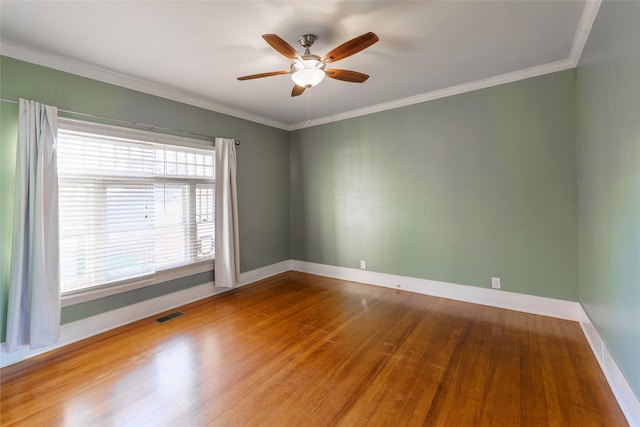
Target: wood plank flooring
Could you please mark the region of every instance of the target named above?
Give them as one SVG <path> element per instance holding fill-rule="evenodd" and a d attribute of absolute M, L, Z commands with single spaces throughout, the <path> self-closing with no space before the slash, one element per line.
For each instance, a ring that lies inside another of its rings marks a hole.
<path fill-rule="evenodd" d="M 0 370 L 2 426 L 399 426 L 623 426 L 627 424 L 577 323 L 294 272 L 288 272 L 248 286 L 182 307 L 185 315 L 160 325 L 149 318 Z"/>

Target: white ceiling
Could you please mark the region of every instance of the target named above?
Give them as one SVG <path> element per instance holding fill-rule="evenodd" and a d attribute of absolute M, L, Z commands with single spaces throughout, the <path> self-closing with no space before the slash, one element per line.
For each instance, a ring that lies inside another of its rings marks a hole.
<path fill-rule="evenodd" d="M 287 129 L 306 126 L 309 101 L 312 125 L 386 109 L 568 68 L 575 67 L 599 5 L 599 0 L 495 1 L 125 1 L 12 1 L 0 0 L 0 54 L 13 57 Z M 296 39 L 307 32 L 319 36 L 311 51 L 321 55 L 349 39 L 369 31 L 377 33 L 381 41 L 359 53 L 336 63 L 331 67 L 356 70 L 371 75 L 363 85 L 327 79 L 301 96 L 290 98 L 292 83 L 288 75 L 238 82 L 237 76 L 288 69 L 290 63 L 263 41 L 261 34 L 275 33 L 303 52 Z"/>

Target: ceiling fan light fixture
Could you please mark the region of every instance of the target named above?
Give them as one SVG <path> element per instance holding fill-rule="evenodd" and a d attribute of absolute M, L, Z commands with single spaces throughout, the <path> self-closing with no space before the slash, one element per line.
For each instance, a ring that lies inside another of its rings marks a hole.
<path fill-rule="evenodd" d="M 299 86 L 304 87 L 312 87 L 320 83 L 325 77 L 325 71 L 319 68 L 303 68 L 294 72 L 291 77 L 294 83 Z"/>
<path fill-rule="evenodd" d="M 320 83 L 326 75 L 324 70 L 325 64 L 318 59 L 320 58 L 314 55 L 306 54 L 301 61 L 296 61 L 291 67 L 293 72 L 292 77 L 293 82 L 298 86 L 305 87 L 312 87 Z"/>

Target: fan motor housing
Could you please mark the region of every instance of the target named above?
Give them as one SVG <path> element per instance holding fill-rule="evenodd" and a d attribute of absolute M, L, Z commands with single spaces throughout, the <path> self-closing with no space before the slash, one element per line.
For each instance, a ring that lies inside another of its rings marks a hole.
<path fill-rule="evenodd" d="M 302 47 L 306 48 L 307 49 L 312 46 L 315 41 L 317 38 L 317 36 L 313 34 L 305 34 L 298 38 L 298 40 Z"/>

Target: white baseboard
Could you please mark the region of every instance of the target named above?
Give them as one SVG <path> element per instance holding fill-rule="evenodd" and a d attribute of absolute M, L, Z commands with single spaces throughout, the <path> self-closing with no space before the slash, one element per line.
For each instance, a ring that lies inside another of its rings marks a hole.
<path fill-rule="evenodd" d="M 61 326 L 59 341 L 54 345 L 36 349 L 31 349 L 27 346 L 22 346 L 16 352 L 7 353 L 5 342 L 0 347 L 0 367 L 4 367 L 53 350 L 144 318 L 217 294 L 290 270 L 290 261 L 286 261 L 271 265 L 240 274 L 238 285 L 234 288 L 214 288 L 213 282 L 206 283 L 114 310 L 66 324 Z"/>
<path fill-rule="evenodd" d="M 433 296 L 541 315 L 579 322 L 586 337 L 617 400 L 631 427 L 640 427 L 640 402 L 629 385 L 580 303 L 482 288 L 451 283 L 428 280 L 348 268 L 291 260 L 292 270 L 345 280 L 403 290 Z"/>
<path fill-rule="evenodd" d="M 241 274 L 237 288 L 287 271 L 292 270 L 345 280 L 380 286 L 473 303 L 575 321 L 579 322 L 586 337 L 607 379 L 612 390 L 631 426 L 640 427 L 640 403 L 580 303 L 449 283 L 326 265 L 293 260 L 289 260 L 253 270 Z M 4 367 L 135 321 L 217 294 L 231 290 L 224 288 L 214 288 L 211 282 L 104 313 L 61 326 L 61 333 L 59 342 L 53 346 L 32 350 L 25 346 L 14 353 L 7 353 L 5 342 L 0 347 L 0 367 Z"/>
<path fill-rule="evenodd" d="M 598 362 L 619 404 L 631 427 L 640 427 L 640 400 L 636 396 L 618 366 L 596 329 L 586 314 L 587 322 L 580 322 L 581 327 Z"/>
<path fill-rule="evenodd" d="M 243 286 L 247 284 L 251 283 L 285 272 L 291 270 L 291 261 L 289 260 L 259 268 L 240 274 L 238 286 Z"/>
<path fill-rule="evenodd" d="M 588 320 L 579 302 L 568 301 L 477 287 L 417 278 L 368 271 L 293 260 L 290 265 L 292 270 L 345 280 L 403 290 L 433 296 L 524 312 L 529 313 L 582 322 Z"/>

